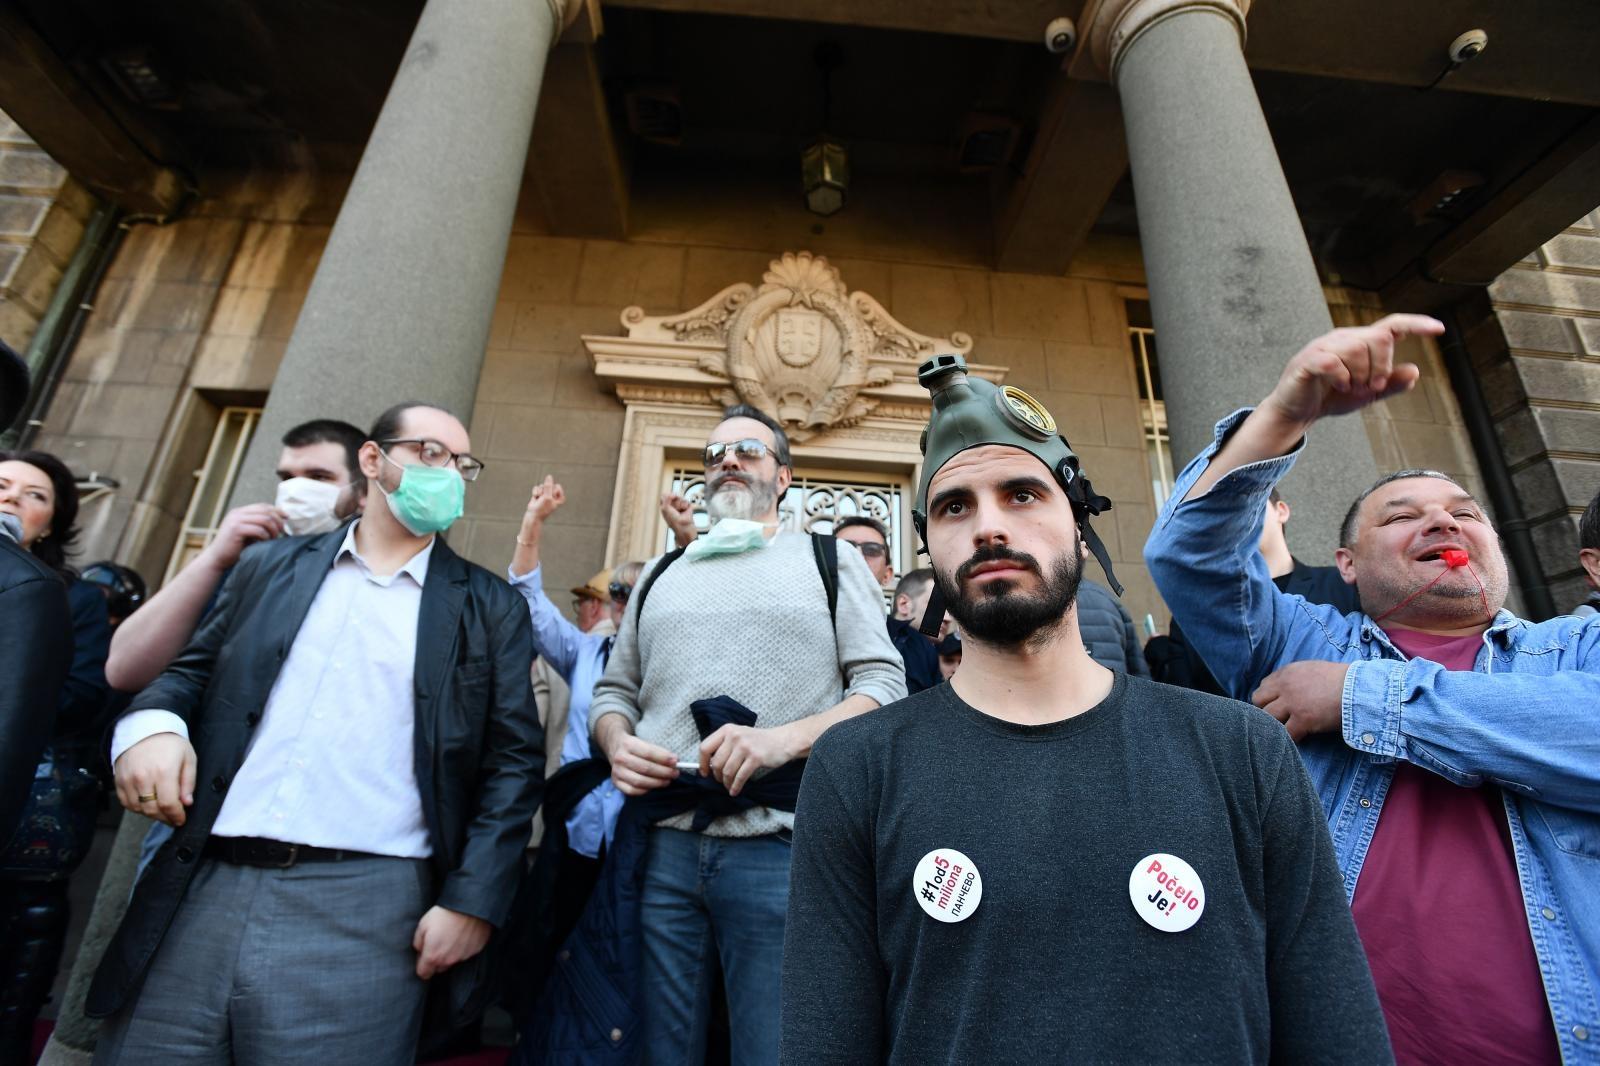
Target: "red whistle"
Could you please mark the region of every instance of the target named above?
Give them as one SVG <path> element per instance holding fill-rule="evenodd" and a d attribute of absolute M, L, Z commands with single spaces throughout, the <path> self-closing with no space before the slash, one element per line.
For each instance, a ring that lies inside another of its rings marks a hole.
<path fill-rule="evenodd" d="M 1466 551 L 1457 549 L 1448 549 L 1441 552 L 1441 558 L 1446 564 L 1448 568 L 1458 568 L 1468 566 L 1470 557 Z"/>

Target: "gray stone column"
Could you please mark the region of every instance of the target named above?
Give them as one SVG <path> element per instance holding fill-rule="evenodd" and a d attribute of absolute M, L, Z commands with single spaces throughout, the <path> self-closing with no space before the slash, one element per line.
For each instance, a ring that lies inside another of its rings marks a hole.
<path fill-rule="evenodd" d="M 335 223 L 232 497 L 234 504 L 271 498 L 280 437 L 292 425 L 315 417 L 336 417 L 366 427 L 379 411 L 400 400 L 417 399 L 439 404 L 466 420 L 471 413 L 524 167 L 547 54 L 564 22 L 576 15 L 584 0 L 428 0 Z"/>
<path fill-rule="evenodd" d="M 1105 0 L 1087 27 L 1091 55 L 1119 90 L 1127 136 L 1142 247 L 1160 353 L 1164 397 L 1174 456 L 1180 468 L 1211 440 L 1215 421 L 1238 407 L 1256 403 L 1269 392 L 1291 354 L 1332 325 L 1318 275 L 1243 56 L 1244 17 L 1251 0 Z M 1288 528 L 1292 548 L 1307 563 L 1329 564 L 1344 510 L 1377 476 L 1371 445 L 1358 416 L 1319 423 L 1284 492 L 1296 512 Z"/>

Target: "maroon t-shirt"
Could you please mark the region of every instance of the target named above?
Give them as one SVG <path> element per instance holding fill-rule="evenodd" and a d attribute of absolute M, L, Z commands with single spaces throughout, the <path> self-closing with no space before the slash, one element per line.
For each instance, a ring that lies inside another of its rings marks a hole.
<path fill-rule="evenodd" d="M 1499 787 L 1464 788 L 1403 761 L 1398 765 L 1358 881 L 1351 909 L 1368 957 L 1398 1063 L 1557 1064 L 1561 1060 L 1529 930 Z M 1428 659 L 1450 670 L 1471 671 L 1482 642 L 1480 636 L 1443 637 L 1395 629 L 1387 635 L 1408 657 Z"/>

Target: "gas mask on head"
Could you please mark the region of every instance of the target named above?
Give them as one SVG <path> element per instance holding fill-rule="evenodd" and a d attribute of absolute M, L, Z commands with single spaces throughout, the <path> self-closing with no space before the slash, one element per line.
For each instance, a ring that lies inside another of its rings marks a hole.
<path fill-rule="evenodd" d="M 1052 473 L 1068 497 L 1083 541 L 1100 565 L 1113 589 L 1119 596 L 1124 589 L 1115 576 L 1105 546 L 1089 522 L 1089 518 L 1110 509 L 1111 501 L 1095 493 L 1088 479 L 1081 473 L 1079 460 L 1045 407 L 1022 390 L 969 376 L 964 358 L 958 355 L 939 355 L 919 366 L 918 380 L 931 394 L 933 409 L 920 443 L 924 464 L 912 516 L 926 553 L 928 491 L 933 477 L 954 455 L 982 444 L 1014 447 L 1036 456 Z M 946 607 L 936 587 L 919 629 L 930 637 L 936 633 Z"/>

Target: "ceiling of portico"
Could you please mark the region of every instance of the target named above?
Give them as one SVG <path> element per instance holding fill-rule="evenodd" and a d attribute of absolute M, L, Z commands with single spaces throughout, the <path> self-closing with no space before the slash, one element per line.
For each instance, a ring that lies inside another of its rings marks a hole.
<path fill-rule="evenodd" d="M 1085 234 L 1137 232 L 1114 92 L 1069 78 L 1038 42 L 1049 16 L 1080 14 L 1081 1 L 1011 0 L 626 0 L 603 7 L 604 32 L 596 46 L 563 44 L 549 67 L 522 216 L 532 227 L 620 237 L 630 233 L 630 203 L 680 196 L 685 187 L 744 188 L 792 202 L 798 198 L 798 151 L 823 129 L 821 78 L 812 55 L 825 40 L 841 51 L 826 131 L 850 146 L 856 212 L 907 199 L 901 190 L 917 188 L 921 247 L 934 244 L 944 223 L 957 258 L 987 244 L 1000 268 L 1059 273 Z M 1252 12 L 1247 56 L 1293 192 L 1323 267 L 1351 286 L 1379 288 L 1408 273 L 1497 197 L 1570 146 L 1600 105 L 1600 26 L 1589 0 L 1413 0 L 1258 0 Z M 353 169 L 423 2 L 410 0 L 11 0 L 10 28 L 35 37 L 76 83 L 76 106 L 94 109 L 146 159 L 166 163 L 214 189 L 230 174 L 291 169 L 338 175 Z M 963 173 L 956 160 L 962 131 L 976 114 L 1013 118 L 1020 133 L 1014 156 L 993 172 Z M 154 107 L 128 99 L 105 75 L 105 58 L 125 49 L 142 50 L 174 90 L 174 100 Z M 629 131 L 626 96 L 639 88 L 667 89 L 681 105 L 682 140 L 655 144 Z M 1428 90 L 1448 40 L 1475 25 L 1492 34 L 1485 55 Z M 1445 211 L 1417 212 L 1416 199 L 1447 172 L 1472 174 L 1483 183 Z M 29 132 L 45 146 L 72 150 L 74 113 L 40 107 Z M 0 109 L 13 109 L 4 93 L 18 84 L 0 69 Z M 583 150 L 549 151 L 541 132 Z"/>

